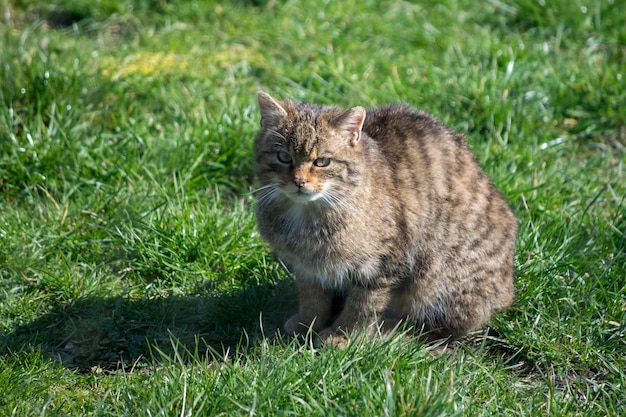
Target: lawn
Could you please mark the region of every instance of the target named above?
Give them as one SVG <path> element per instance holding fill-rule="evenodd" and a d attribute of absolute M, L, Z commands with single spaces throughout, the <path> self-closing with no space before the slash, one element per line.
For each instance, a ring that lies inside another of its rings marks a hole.
<path fill-rule="evenodd" d="M 187 416 L 196 415 L 395 416 L 492 415 L 619 416 L 626 412 L 626 0 L 357 1 L 241 0 L 231 2 L 71 0 L 55 1 L 0 0 L 0 365 L 0 416 Z M 273 95 L 342 106 L 403 102 L 430 112 L 465 135 L 476 156 L 513 207 L 520 221 L 516 267 L 516 300 L 512 308 L 495 316 L 489 328 L 467 337 L 457 348 L 441 351 L 401 336 L 318 351 L 281 335 L 279 328 L 297 306 L 292 280 L 257 235 L 254 216 L 252 140 L 260 124 L 255 93 L 262 88 Z"/>

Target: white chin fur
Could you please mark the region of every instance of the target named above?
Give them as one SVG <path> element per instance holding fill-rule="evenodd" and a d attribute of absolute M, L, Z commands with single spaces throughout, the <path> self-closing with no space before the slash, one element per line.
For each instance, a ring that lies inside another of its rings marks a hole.
<path fill-rule="evenodd" d="M 291 200 L 297 203 L 304 204 L 314 201 L 322 197 L 322 193 L 313 191 L 299 190 L 294 190 L 290 188 L 282 192 Z"/>

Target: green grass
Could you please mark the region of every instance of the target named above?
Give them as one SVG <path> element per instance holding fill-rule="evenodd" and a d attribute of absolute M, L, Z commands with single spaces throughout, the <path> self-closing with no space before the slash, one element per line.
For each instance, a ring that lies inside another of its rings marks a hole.
<path fill-rule="evenodd" d="M 445 0 L 440 2 L 356 1 L 280 1 L 190 2 L 181 0 L 128 2 L 107 0 L 42 2 L 0 2 L 3 15 L 0 31 L 0 351 L 0 415 L 95 415 L 100 416 L 171 415 L 391 415 L 542 415 L 617 416 L 626 414 L 626 39 L 626 1 Z M 491 329 L 467 339 L 457 350 L 440 353 L 403 337 L 318 352 L 276 334 L 296 305 L 290 277 L 273 259 L 254 228 L 252 144 L 259 121 L 254 94 L 261 88 L 275 95 L 344 106 L 404 102 L 431 112 L 466 135 L 477 157 L 513 206 L 520 220 L 515 305 L 492 320 Z"/>

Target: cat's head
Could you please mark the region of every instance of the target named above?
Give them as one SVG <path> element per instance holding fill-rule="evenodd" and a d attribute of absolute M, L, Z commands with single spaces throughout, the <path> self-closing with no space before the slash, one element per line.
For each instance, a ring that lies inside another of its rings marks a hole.
<path fill-rule="evenodd" d="M 362 147 L 361 139 L 362 129 L 366 114 L 365 109 L 359 106 L 343 111 L 337 108 L 289 101 L 280 101 L 263 92 L 258 92 L 258 99 L 261 116 L 261 129 L 255 140 L 255 154 L 257 175 L 261 183 L 259 201 L 287 200 L 297 204 L 324 203 L 333 204 L 343 199 L 342 195 L 358 182 L 358 174 L 361 168 L 358 162 Z"/>

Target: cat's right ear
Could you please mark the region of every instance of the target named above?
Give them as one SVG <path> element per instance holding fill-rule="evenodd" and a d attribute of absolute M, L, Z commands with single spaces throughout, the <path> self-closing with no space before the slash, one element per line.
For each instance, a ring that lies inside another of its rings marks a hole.
<path fill-rule="evenodd" d="M 360 106 L 356 106 L 345 111 L 337 116 L 333 117 L 330 121 L 331 126 L 332 126 L 340 132 L 350 138 L 350 143 L 354 146 L 360 140 L 362 128 L 366 115 L 366 110 Z"/>
<path fill-rule="evenodd" d="M 257 96 L 261 115 L 261 126 L 276 125 L 283 118 L 287 116 L 287 112 L 281 104 L 275 99 L 268 94 L 262 91 L 259 91 Z"/>

